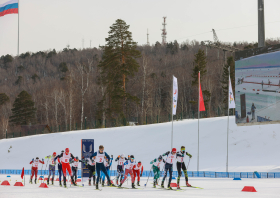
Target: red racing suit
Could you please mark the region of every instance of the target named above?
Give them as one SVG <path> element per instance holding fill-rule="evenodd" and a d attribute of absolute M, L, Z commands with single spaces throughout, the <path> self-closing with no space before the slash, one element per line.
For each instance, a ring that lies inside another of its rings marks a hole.
<path fill-rule="evenodd" d="M 138 164 L 134 166 L 133 169 L 134 177 L 136 178 L 137 175 L 137 181 L 140 181 L 140 170 L 142 174 L 143 172 L 143 165 L 140 165 Z"/>
<path fill-rule="evenodd" d="M 38 169 L 39 163 L 45 164 L 44 163 L 44 162 L 38 159 L 34 159 L 36 160 L 30 162 L 31 165 L 32 163 L 32 169 L 31 173 L 32 173 L 31 177 L 31 181 L 35 173 L 35 178 L 37 178 Z"/>

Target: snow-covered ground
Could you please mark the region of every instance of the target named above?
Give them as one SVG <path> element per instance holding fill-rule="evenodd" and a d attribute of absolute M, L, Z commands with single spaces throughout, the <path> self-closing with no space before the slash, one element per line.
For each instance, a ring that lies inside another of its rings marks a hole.
<path fill-rule="evenodd" d="M 40 135 L 10 139 L 0 140 L 0 154 L 1 158 L 0 169 L 30 169 L 29 163 L 33 157 L 38 157 L 42 158 L 56 151 L 57 153 L 69 146 L 71 153 L 80 157 L 81 149 L 81 139 L 95 139 L 95 151 L 101 143 L 104 145 L 107 153 L 116 156 L 122 153 L 129 154 L 134 154 L 137 161 L 141 160 L 145 170 L 150 170 L 150 161 L 166 151 L 170 150 L 171 123 L 163 123 L 143 126 L 131 126 L 115 128 L 89 130 Z M 198 178 L 190 177 L 190 183 L 194 186 L 198 186 L 205 189 L 187 188 L 185 192 L 169 191 L 152 188 L 151 177 L 146 189 L 140 190 L 105 188 L 101 191 L 95 191 L 93 186 L 77 187 L 66 189 L 59 187 L 56 181 L 54 186 L 50 186 L 48 189 L 40 188 L 38 184 L 28 184 L 29 175 L 26 175 L 26 187 L 0 186 L 0 197 L 6 198 L 15 197 L 68 197 L 115 197 L 132 197 L 136 198 L 149 197 L 249 197 L 279 197 L 280 191 L 279 185 L 280 179 L 243 179 L 240 181 L 233 181 L 230 177 L 229 179 L 211 178 Z M 280 172 L 280 155 L 279 151 L 280 145 L 280 135 L 279 124 L 249 126 L 236 126 L 234 117 L 230 117 L 229 156 L 229 172 L 236 172 L 254 171 L 265 172 Z M 226 171 L 226 139 L 227 117 L 219 117 L 215 118 L 201 119 L 200 124 L 200 171 Z M 196 171 L 197 163 L 197 120 L 174 121 L 174 145 L 178 150 L 182 145 L 186 146 L 186 150 L 194 156 L 190 162 L 189 171 Z M 0 175 L 0 181 L 9 179 L 12 186 L 16 181 L 21 181 L 20 175 L 11 175 L 11 178 L 7 178 L 6 175 Z M 241 192 L 243 186 L 254 186 L 258 193 Z M 141 186 L 143 186 L 147 178 L 141 177 Z M 113 161 L 113 170 L 116 170 L 116 163 Z M 12 147 L 9 153 L 7 152 L 11 145 Z M 131 187 L 126 182 L 124 186 Z M 185 180 L 181 179 L 181 186 Z"/>
<path fill-rule="evenodd" d="M 202 198 L 206 197 L 219 198 L 231 197 L 238 198 L 278 198 L 280 193 L 280 186 L 279 188 L 280 179 L 243 179 L 240 181 L 235 181 L 231 179 L 223 179 L 217 178 L 213 179 L 207 178 L 190 178 L 190 183 L 194 186 L 202 187 L 204 189 L 188 188 L 182 188 L 186 191 L 171 191 L 152 188 L 151 179 L 150 179 L 146 188 L 144 188 L 144 184 L 147 182 L 147 178 L 141 178 L 141 189 L 134 190 L 130 189 L 119 189 L 115 188 L 101 187 L 102 191 L 96 191 L 93 186 L 86 185 L 83 187 L 70 187 L 66 189 L 58 186 L 58 182 L 55 182 L 55 185 L 48 188 L 39 188 L 39 184 L 28 184 L 24 187 L 6 186 L 0 186 L 0 198 L 43 198 L 58 197 L 62 198 L 83 197 L 113 198 L 124 198 L 131 197 L 135 198 L 164 197 L 179 197 Z M 243 186 L 254 186 L 257 192 L 242 192 Z M 0 180 L 6 179 L 5 175 L 0 175 Z M 125 182 L 124 187 L 132 187 Z M 181 185 L 183 185 L 184 180 L 181 180 Z M 14 177 L 20 178 L 20 176 L 11 176 Z"/>
<path fill-rule="evenodd" d="M 0 140 L 0 154 L 1 158 L 0 169 L 30 169 L 29 163 L 31 159 L 37 157 L 42 158 L 55 152 L 59 153 L 68 146 L 73 154 L 80 157 L 81 151 L 81 139 L 95 139 L 94 151 L 96 151 L 99 145 L 104 145 L 106 152 L 110 155 L 116 157 L 122 153 L 135 156 L 136 161 L 142 161 L 145 170 L 150 170 L 150 161 L 167 151 L 171 149 L 171 122 L 159 124 L 98 129 L 38 135 L 18 138 Z M 237 126 L 235 123 L 235 118 L 231 115 L 230 120 L 229 145 L 229 172 L 250 172 L 257 171 L 261 172 L 280 171 L 280 135 L 279 124 L 249 126 Z M 226 149 L 227 117 L 200 119 L 200 171 L 226 171 Z M 193 155 L 188 171 L 197 171 L 197 120 L 174 121 L 174 145 L 178 150 L 182 145 L 186 146 L 186 151 Z M 116 171 L 116 163 L 113 161 L 112 168 Z M 10 146 L 12 147 L 8 153 Z"/>

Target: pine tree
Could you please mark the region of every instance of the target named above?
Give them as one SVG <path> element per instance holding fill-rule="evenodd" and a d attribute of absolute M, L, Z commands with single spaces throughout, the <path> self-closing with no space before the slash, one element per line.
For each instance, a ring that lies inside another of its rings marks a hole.
<path fill-rule="evenodd" d="M 0 93 L 0 107 L 9 101 L 10 101 L 9 97 L 4 93 Z"/>
<path fill-rule="evenodd" d="M 192 87 L 193 86 L 197 87 L 198 85 L 198 74 L 200 70 L 200 82 L 204 81 L 203 80 L 204 75 L 205 76 L 207 72 L 206 67 L 207 61 L 206 63 L 206 58 L 204 50 L 199 49 L 197 53 L 196 55 L 195 53 L 195 57 L 193 71 L 192 75 L 191 75 L 193 79 L 192 83 Z M 208 107 L 208 102 L 210 101 L 211 93 L 207 90 L 203 90 L 202 93 L 203 93 L 203 97 L 206 110 Z M 198 102 L 196 101 L 190 101 L 190 103 L 195 104 Z"/>
<path fill-rule="evenodd" d="M 139 58 L 141 54 L 137 49 L 137 43 L 133 41 L 132 37 L 132 33 L 128 31 L 129 27 L 123 20 L 119 19 L 110 27 L 109 35 L 106 39 L 106 45 L 102 47 L 103 49 L 103 54 L 102 59 L 98 65 L 100 69 L 101 77 L 101 82 L 106 88 L 106 92 L 103 99 L 100 103 L 101 106 L 103 106 L 102 111 L 106 111 L 107 115 L 110 117 L 115 117 L 120 115 L 124 117 L 126 113 L 126 107 L 128 101 L 137 102 L 140 100 L 135 96 L 133 96 L 126 92 L 126 82 L 128 81 L 128 77 L 134 75 L 134 73 L 138 71 L 139 65 L 136 60 L 136 58 Z M 107 108 L 103 107 L 104 102 L 108 102 Z"/>
<path fill-rule="evenodd" d="M 232 83 L 231 83 L 232 85 L 233 93 L 235 93 L 235 83 L 233 83 L 235 78 L 235 62 L 233 57 L 231 56 L 227 58 L 227 63 L 223 68 L 222 81 L 221 79 L 223 94 L 223 102 L 226 106 L 224 107 L 227 108 L 228 98 L 228 87 L 229 81 L 228 83 L 229 77 L 229 73 L 228 69 L 230 65 L 230 76 Z"/>
<path fill-rule="evenodd" d="M 31 95 L 29 95 L 26 91 L 22 91 L 17 97 L 14 102 L 12 110 L 12 116 L 10 116 L 10 122 L 14 125 L 26 125 L 30 123 L 35 123 L 35 119 L 36 109 L 34 106 L 35 103 L 34 102 L 32 99 Z"/>
<path fill-rule="evenodd" d="M 201 80 L 200 80 L 202 83 L 203 77 L 207 72 L 206 67 L 207 61 L 206 63 L 206 58 L 204 50 L 199 49 L 197 53 L 198 54 L 195 54 L 194 66 L 192 76 L 193 80 L 192 82 L 192 86 L 198 85 L 198 74 L 200 70 L 200 74 Z"/>

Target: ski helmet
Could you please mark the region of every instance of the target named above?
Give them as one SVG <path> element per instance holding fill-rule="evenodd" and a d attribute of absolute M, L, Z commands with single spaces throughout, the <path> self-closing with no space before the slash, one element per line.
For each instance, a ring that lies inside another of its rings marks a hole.
<path fill-rule="evenodd" d="M 129 155 L 131 156 L 129 157 L 134 159 L 134 155 Z"/>
<path fill-rule="evenodd" d="M 56 152 L 55 153 L 54 151 L 53 156 L 56 156 Z"/>
<path fill-rule="evenodd" d="M 173 148 L 172 151 L 174 153 L 176 153 L 176 148 Z"/>
<path fill-rule="evenodd" d="M 63 150 L 60 152 L 64 153 L 64 150 Z"/>
<path fill-rule="evenodd" d="M 36 159 L 39 159 L 39 157 L 36 157 Z"/>
<path fill-rule="evenodd" d="M 76 159 L 78 159 L 78 156 L 76 156 Z"/>
<path fill-rule="evenodd" d="M 65 151 L 67 153 L 69 153 L 69 148 L 66 148 Z"/>
<path fill-rule="evenodd" d="M 160 160 L 162 160 L 162 156 L 161 155 L 157 158 Z"/>
<path fill-rule="evenodd" d="M 140 161 L 137 163 L 141 165 L 141 161 Z"/>
<path fill-rule="evenodd" d="M 123 154 L 121 154 L 122 159 L 125 155 Z"/>

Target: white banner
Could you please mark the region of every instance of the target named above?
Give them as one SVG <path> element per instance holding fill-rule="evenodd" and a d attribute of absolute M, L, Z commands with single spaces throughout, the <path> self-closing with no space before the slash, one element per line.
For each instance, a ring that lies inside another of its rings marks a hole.
<path fill-rule="evenodd" d="M 173 76 L 173 115 L 176 115 L 177 103 L 178 93 L 178 89 L 177 78 Z"/>
<path fill-rule="evenodd" d="M 235 102 L 233 93 L 232 89 L 231 80 L 229 76 L 229 102 L 228 106 L 229 104 L 229 109 L 235 108 Z"/>

